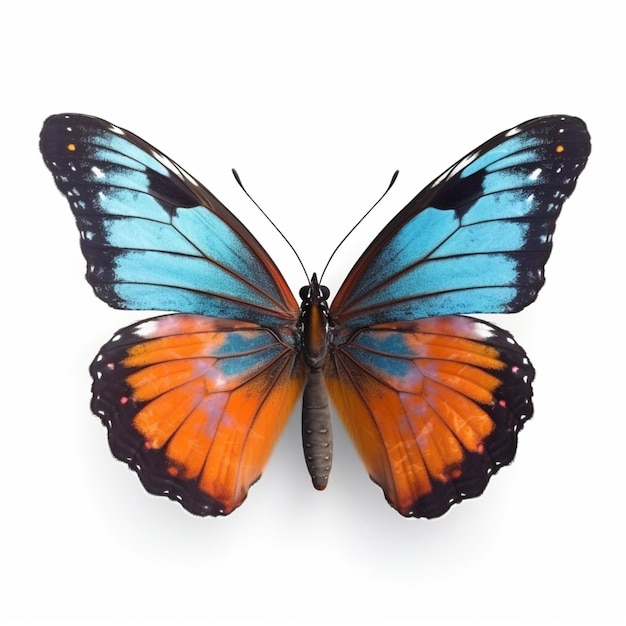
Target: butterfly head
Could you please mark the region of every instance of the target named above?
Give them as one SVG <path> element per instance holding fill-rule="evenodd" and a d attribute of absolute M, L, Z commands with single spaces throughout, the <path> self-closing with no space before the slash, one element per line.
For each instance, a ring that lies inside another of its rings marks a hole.
<path fill-rule="evenodd" d="M 302 287 L 299 291 L 299 295 L 302 301 L 301 310 L 304 311 L 305 307 L 313 303 L 321 305 L 328 311 L 328 306 L 327 301 L 330 295 L 330 291 L 325 285 L 320 285 L 316 273 L 313 273 L 310 284 Z"/>

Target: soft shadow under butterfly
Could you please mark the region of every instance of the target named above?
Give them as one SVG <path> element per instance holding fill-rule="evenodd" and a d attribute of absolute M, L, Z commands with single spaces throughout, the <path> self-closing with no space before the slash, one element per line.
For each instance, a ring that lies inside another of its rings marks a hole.
<path fill-rule="evenodd" d="M 519 430 L 532 414 L 533 365 L 509 333 L 489 323 L 460 314 L 516 312 L 535 300 L 542 285 L 556 220 L 590 154 L 590 139 L 583 121 L 574 117 L 550 116 L 528 121 L 487 141 L 432 182 L 391 220 L 360 257 L 329 306 L 329 289 L 319 284 L 316 274 L 300 292 L 300 307 L 271 257 L 243 224 L 212 194 L 169 158 L 135 135 L 98 118 L 67 113 L 46 119 L 39 143 L 45 162 L 76 217 L 89 281 L 98 297 L 116 308 L 176 311 L 120 330 L 101 350 L 92 365 L 93 389 L 92 410 L 106 425 L 113 454 L 137 472 L 147 491 L 176 500 L 196 515 L 227 515 L 240 505 L 260 474 L 303 388 L 302 433 L 306 462 L 316 489 L 326 487 L 333 450 L 327 390 L 373 481 L 381 487 L 389 503 L 403 515 L 432 518 L 444 514 L 453 503 L 482 494 L 492 474 L 514 458 Z"/>

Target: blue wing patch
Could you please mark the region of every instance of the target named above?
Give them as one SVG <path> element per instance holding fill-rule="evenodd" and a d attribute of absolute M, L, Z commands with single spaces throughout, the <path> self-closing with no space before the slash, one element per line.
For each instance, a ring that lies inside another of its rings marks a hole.
<path fill-rule="evenodd" d="M 590 146 L 584 122 L 576 118 L 553 116 L 528 122 L 491 140 L 453 166 L 424 190 L 399 213 L 373 242 L 352 270 L 333 302 L 331 312 L 335 321 L 359 327 L 403 319 L 420 319 L 437 315 L 516 312 L 532 302 L 544 282 L 543 269 L 551 251 L 555 222 L 564 201 L 573 192 L 578 176 L 585 166 Z"/>
<path fill-rule="evenodd" d="M 59 188 L 69 200 L 80 231 L 82 251 L 87 261 L 87 278 L 98 297 L 114 307 L 128 309 L 168 310 L 242 320 L 270 325 L 293 320 L 298 315 L 298 305 L 277 268 L 254 237 L 213 195 L 171 160 L 141 139 L 102 120 L 80 115 L 59 115 L 47 119 L 41 135 L 41 150 Z"/>

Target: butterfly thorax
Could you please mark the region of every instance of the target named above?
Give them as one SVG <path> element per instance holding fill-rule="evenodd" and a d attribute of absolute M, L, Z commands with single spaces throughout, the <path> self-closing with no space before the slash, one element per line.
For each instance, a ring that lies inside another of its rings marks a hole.
<path fill-rule="evenodd" d="M 314 369 L 321 369 L 325 362 L 328 350 L 328 339 L 329 317 L 327 299 L 329 295 L 328 288 L 319 284 L 316 274 L 313 274 L 311 284 L 302 288 L 300 294 L 302 298 L 301 313 L 299 323 L 302 335 L 302 351 L 304 360 L 308 367 Z"/>
<path fill-rule="evenodd" d="M 302 340 L 302 357 L 307 367 L 307 378 L 303 394 L 302 417 L 302 435 L 305 460 L 315 488 L 321 490 L 326 487 L 332 463 L 332 435 L 328 397 L 323 378 L 323 369 L 328 353 L 328 339 L 329 317 L 327 299 L 330 291 L 324 286 L 320 286 L 316 274 L 313 274 L 310 285 L 300 290 L 300 295 L 303 299 L 299 324 Z"/>

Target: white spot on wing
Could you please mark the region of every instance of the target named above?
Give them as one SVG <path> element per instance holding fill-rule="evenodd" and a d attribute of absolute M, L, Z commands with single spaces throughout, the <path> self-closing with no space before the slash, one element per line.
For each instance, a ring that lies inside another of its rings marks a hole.
<path fill-rule="evenodd" d="M 491 338 L 494 334 L 493 329 L 489 325 L 479 322 L 474 322 L 472 330 L 478 338 L 485 339 Z"/>
<path fill-rule="evenodd" d="M 506 138 L 507 137 L 510 137 L 520 133 L 521 131 L 521 127 L 514 127 L 505 133 Z"/>
<path fill-rule="evenodd" d="M 141 323 L 137 325 L 134 331 L 134 334 L 143 337 L 149 337 L 153 335 L 157 330 L 158 326 L 157 322 L 153 320 L 149 320 Z"/>

